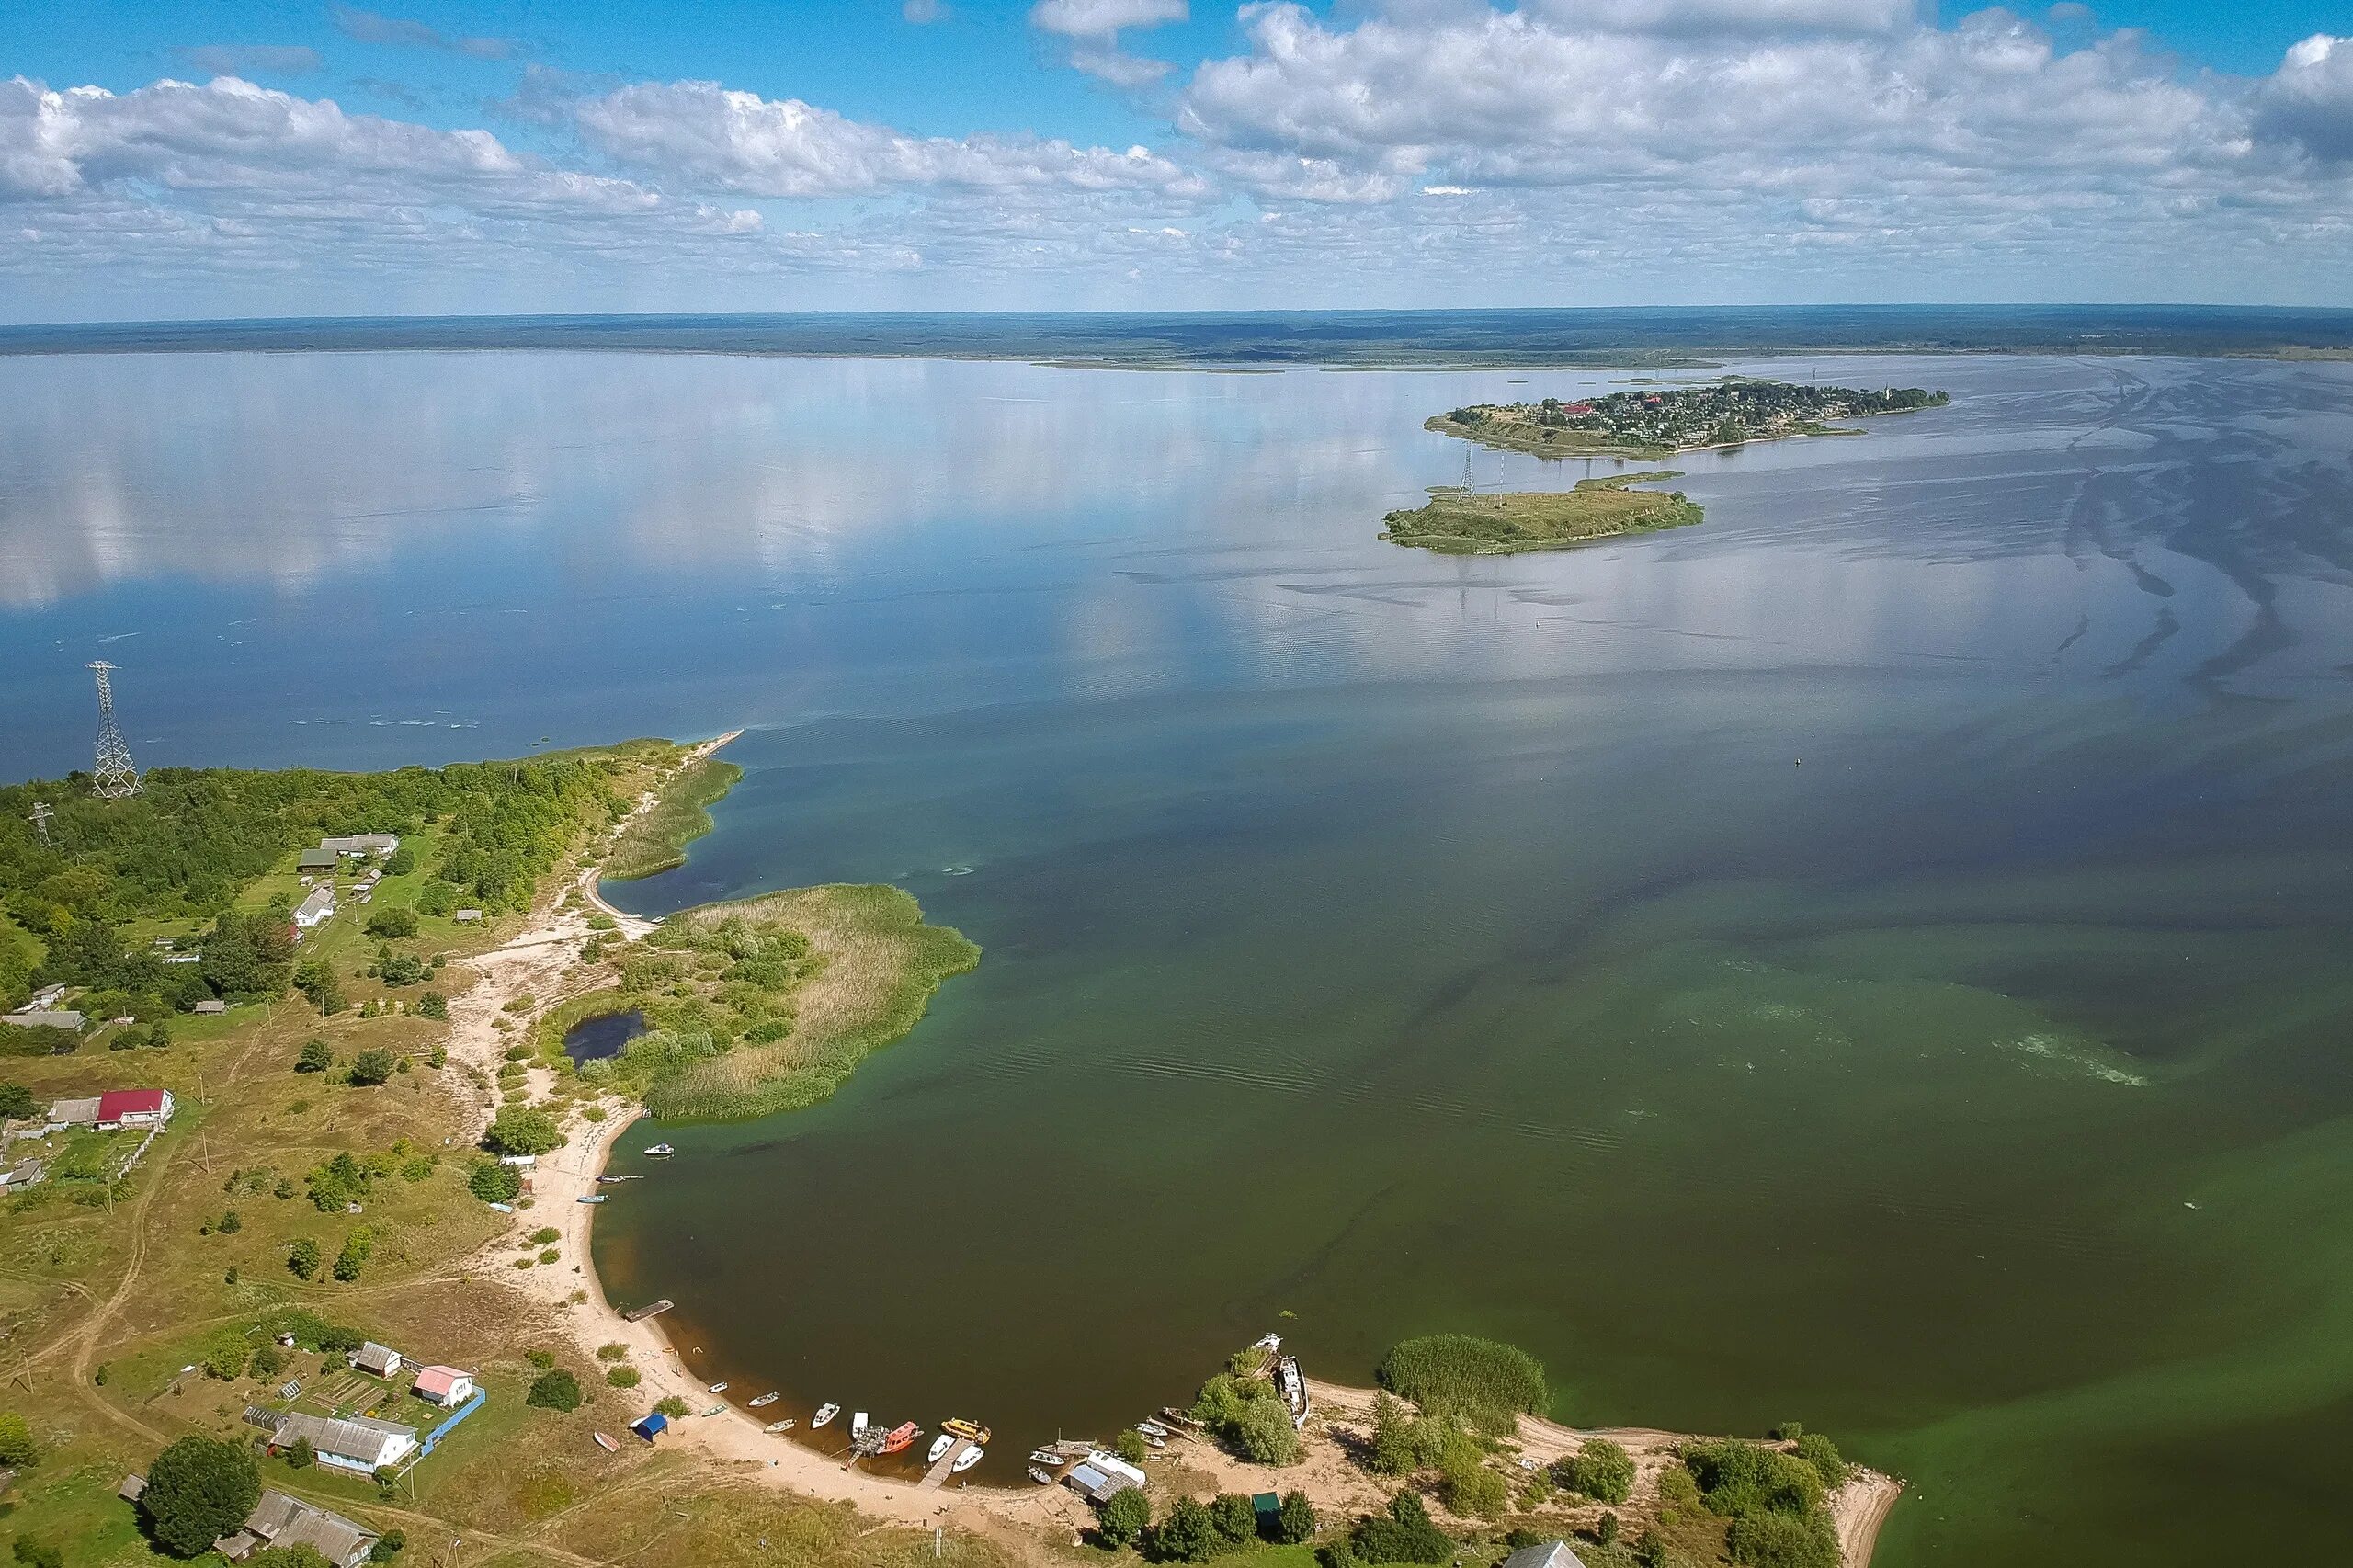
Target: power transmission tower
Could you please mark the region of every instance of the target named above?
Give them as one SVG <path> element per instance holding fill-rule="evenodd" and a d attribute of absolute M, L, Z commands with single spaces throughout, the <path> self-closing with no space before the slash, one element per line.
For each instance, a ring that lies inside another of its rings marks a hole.
<path fill-rule="evenodd" d="M 36 801 L 30 818 L 34 824 L 40 843 L 46 848 L 50 844 L 49 822 L 54 813 L 45 802 Z"/>
<path fill-rule="evenodd" d="M 1462 491 L 1466 495 L 1475 493 L 1472 468 L 1472 459 L 1475 452 L 1475 447 L 1466 442 Z"/>
<path fill-rule="evenodd" d="M 126 743 L 113 715 L 109 674 L 116 666 L 101 659 L 87 665 L 96 673 L 101 719 L 94 770 L 94 790 L 100 798 L 119 799 L 138 793 L 142 785 Z"/>

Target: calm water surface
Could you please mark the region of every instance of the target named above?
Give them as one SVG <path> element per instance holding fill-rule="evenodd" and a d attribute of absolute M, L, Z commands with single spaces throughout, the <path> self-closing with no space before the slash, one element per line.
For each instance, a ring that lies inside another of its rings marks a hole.
<path fill-rule="evenodd" d="M 88 659 L 108 656 L 142 762 L 381 764 L 745 724 L 743 783 L 682 870 L 615 891 L 642 911 L 823 880 L 895 880 L 985 948 L 983 964 L 824 1108 L 760 1124 L 664 1129 L 680 1153 L 599 1216 L 597 1261 L 620 1298 L 673 1297 L 675 1332 L 708 1376 L 924 1423 L 961 1411 L 992 1422 L 1004 1457 L 1059 1430 L 1098 1433 L 1184 1393 L 1235 1343 L 1280 1325 L 1316 1372 L 1358 1380 L 1395 1337 L 1446 1327 L 1508 1337 L 1545 1358 L 1565 1418 L 1749 1431 L 1799 1418 L 1915 1482 L 1883 1542 L 1886 1564 L 2206 1564 L 2249 1523 L 2279 1562 L 2337 1552 L 2353 1433 L 2353 969 L 2346 961 L 2353 830 L 2353 376 L 2346 366 L 2019 358 L 1752 362 L 1751 372 L 1949 388 L 1954 404 L 1869 435 L 1685 460 L 1706 526 L 1618 546 L 1505 560 L 1438 559 L 1376 542 L 1379 515 L 1461 474 L 1463 449 L 1417 428 L 1426 413 L 1474 399 L 1604 387 L 1606 376 L 1120 373 L 991 365 L 514 354 L 15 360 L 0 388 L 0 766 L 51 775 L 86 756 Z M 1564 484 L 1586 472 L 1483 453 L 1479 482 Z"/>

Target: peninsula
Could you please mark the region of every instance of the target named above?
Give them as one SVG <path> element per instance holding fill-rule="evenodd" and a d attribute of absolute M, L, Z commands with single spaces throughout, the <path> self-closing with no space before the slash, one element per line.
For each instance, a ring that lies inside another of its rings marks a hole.
<path fill-rule="evenodd" d="M 1647 459 L 1800 436 L 1860 434 L 1827 422 L 1920 410 L 1948 403 L 1948 393 L 1915 388 L 1869 390 L 1729 377 L 1722 381 L 1698 386 L 1613 392 L 1597 399 L 1466 405 L 1429 418 L 1425 428 L 1495 448 L 1551 457 L 1610 456 Z"/>
<path fill-rule="evenodd" d="M 1395 543 L 1448 553 L 1491 554 L 1570 547 L 1606 539 L 1690 525 L 1702 520 L 1703 509 L 1678 492 L 1636 491 L 1630 486 L 1681 477 L 1677 471 L 1656 471 L 1584 479 L 1568 492 L 1481 493 L 1458 487 L 1433 489 L 1430 500 L 1419 508 L 1389 512 L 1381 537 Z"/>

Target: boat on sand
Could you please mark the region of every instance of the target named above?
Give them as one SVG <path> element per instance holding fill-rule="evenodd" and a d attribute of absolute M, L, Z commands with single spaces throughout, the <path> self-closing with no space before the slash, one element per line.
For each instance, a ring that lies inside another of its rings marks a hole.
<path fill-rule="evenodd" d="M 785 1418 L 767 1424 L 764 1430 L 772 1434 L 779 1434 L 792 1429 L 797 1424 L 793 1418 Z"/>

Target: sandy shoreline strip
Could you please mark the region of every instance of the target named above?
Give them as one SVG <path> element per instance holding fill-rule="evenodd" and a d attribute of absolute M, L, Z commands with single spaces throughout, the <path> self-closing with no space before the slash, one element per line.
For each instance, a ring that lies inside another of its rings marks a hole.
<path fill-rule="evenodd" d="M 689 1370 L 658 1316 L 631 1324 L 608 1300 L 591 1260 L 592 1224 L 601 1205 L 586 1204 L 619 1142 L 645 1115 L 640 1107 L 623 1106 L 599 1123 L 571 1111 L 562 1126 L 568 1142 L 533 1167 L 529 1227 L 554 1226 L 569 1264 L 517 1271 L 505 1261 L 516 1246 L 511 1234 L 490 1243 L 470 1266 L 478 1278 L 524 1294 L 591 1367 L 601 1346 L 622 1344 L 642 1381 L 631 1394 L 642 1411 L 675 1394 L 697 1414 L 672 1424 L 662 1443 L 690 1448 L 742 1476 L 827 1501 L 845 1502 L 881 1520 L 994 1534 L 1012 1525 L 1074 1533 L 1092 1522 L 1089 1507 L 1065 1488 L 967 1485 L 934 1491 L 843 1466 L 842 1458 L 793 1439 L 806 1431 L 807 1411 L 788 1412 L 802 1424 L 794 1434 L 768 1434 L 758 1414 L 726 1403 Z M 538 903 L 515 938 L 468 963 L 480 978 L 451 1002 L 450 1056 L 494 1076 L 516 1032 L 494 1027 L 507 1002 L 524 994 L 534 1000 L 531 1017 L 591 988 L 576 978 L 578 948 L 590 933 L 585 912 L 563 910 L 561 893 Z M 1221 1490 L 1251 1493 L 1304 1487 L 1322 1510 L 1377 1511 L 1393 1485 L 1359 1471 L 1335 1441 L 1311 1441 L 1303 1463 L 1280 1469 L 1247 1464 L 1201 1440 L 1179 1436 L 1169 1453 L 1189 1471 L 1212 1476 Z M 1593 1436 L 1605 1436 L 1629 1449 L 1643 1476 L 1654 1480 L 1688 1435 L 1642 1429 L 1578 1430 L 1536 1416 L 1522 1416 L 1518 1435 L 1525 1455 L 1549 1464 Z M 1890 1478 L 1860 1468 L 1829 1503 L 1846 1568 L 1868 1568 L 1879 1528 L 1903 1487 Z M 1366 1424 L 1375 1391 L 1310 1380 L 1309 1390 L 1319 1415 Z M 593 867 L 572 883 L 631 941 L 655 926 L 603 901 Z M 685 761 L 700 761 L 740 735 L 737 730 L 691 747 Z M 631 817 L 650 810 L 658 796 L 650 790 L 639 800 Z M 551 1085 L 541 1077 L 529 1085 L 536 1099 Z M 477 1119 L 486 1127 L 492 1108 L 484 1104 Z"/>

